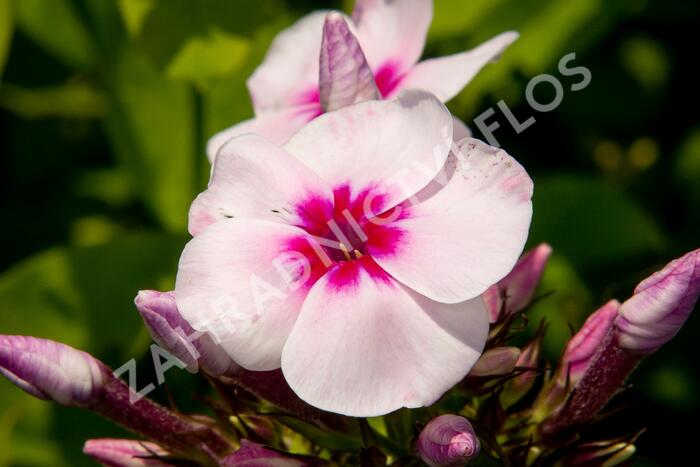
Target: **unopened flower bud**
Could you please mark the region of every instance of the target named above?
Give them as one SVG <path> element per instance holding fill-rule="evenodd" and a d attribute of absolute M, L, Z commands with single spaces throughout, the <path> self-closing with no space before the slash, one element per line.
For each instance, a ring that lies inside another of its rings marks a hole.
<path fill-rule="evenodd" d="M 32 337 L 0 335 L 0 372 L 23 390 L 41 399 L 54 401 L 63 405 L 78 407 L 93 411 L 135 432 L 139 433 L 175 450 L 196 457 L 209 458 L 213 454 L 225 454 L 231 451 L 231 444 L 209 424 L 201 423 L 172 412 L 145 397 L 137 397 L 136 391 L 114 375 L 106 365 L 84 352 L 54 341 Z"/>
<path fill-rule="evenodd" d="M 336 110 L 351 104 L 380 97 L 371 68 L 368 64 L 358 40 L 350 30 L 342 14 L 336 12 L 332 12 L 327 15 L 324 25 L 323 30 L 319 67 L 319 85 L 320 103 L 326 111 Z"/>
<path fill-rule="evenodd" d="M 157 444 L 151 442 L 122 439 L 93 439 L 86 442 L 83 449 L 84 453 L 91 457 L 104 466 L 115 467 L 165 467 L 173 465 L 160 459 L 170 454 Z"/>
<path fill-rule="evenodd" d="M 542 390 L 535 404 L 539 418 L 549 415 L 562 405 L 567 398 L 579 384 L 588 370 L 593 365 L 600 365 L 598 361 L 600 354 L 610 345 L 615 320 L 618 315 L 620 305 L 617 300 L 611 300 L 589 316 L 581 328 L 569 341 L 562 355 L 555 375 Z"/>
<path fill-rule="evenodd" d="M 579 331 L 569 341 L 561 358 L 557 373 L 557 377 L 560 384 L 565 384 L 568 377 L 570 387 L 575 387 L 591 363 L 595 354 L 601 350 L 604 339 L 611 330 L 621 304 L 616 300 L 611 300 L 589 316 Z"/>
<path fill-rule="evenodd" d="M 478 439 L 469 421 L 465 418 L 455 415 L 447 414 L 439 416 L 428 423 L 419 435 L 417 446 L 418 451 L 423 461 L 431 467 L 453 467 L 465 465 L 478 456 L 480 448 Z"/>
<path fill-rule="evenodd" d="M 64 405 L 85 407 L 104 383 L 104 374 L 109 371 L 98 361 L 88 354 L 57 342 L 33 337 L 0 335 L 0 372 L 17 386 L 34 396 L 46 400 L 53 400 Z"/>
<path fill-rule="evenodd" d="M 640 283 L 636 288 L 632 297 L 623 303 L 620 310 L 620 315 L 615 323 L 617 344 L 622 348 L 637 355 L 643 356 L 654 352 L 675 336 L 688 318 L 700 296 L 700 248 L 672 262 Z"/>
<path fill-rule="evenodd" d="M 174 292 L 161 292 L 149 290 L 139 291 L 135 301 L 136 305 L 154 341 L 184 364 L 186 369 L 191 372 L 196 372 L 200 365 L 208 373 L 214 376 L 218 376 L 238 367 L 223 349 L 206 333 L 196 331 L 181 316 L 176 305 Z"/>
<path fill-rule="evenodd" d="M 516 347 L 496 347 L 483 353 L 472 368 L 469 374 L 470 377 L 480 377 L 506 375 L 512 372 L 520 355 L 520 350 Z"/>
<path fill-rule="evenodd" d="M 511 272 L 497 283 L 489 288 L 483 295 L 489 314 L 491 324 L 508 315 L 523 310 L 531 301 L 539 283 L 552 250 L 548 244 L 544 243 L 525 254 L 520 258 Z"/>

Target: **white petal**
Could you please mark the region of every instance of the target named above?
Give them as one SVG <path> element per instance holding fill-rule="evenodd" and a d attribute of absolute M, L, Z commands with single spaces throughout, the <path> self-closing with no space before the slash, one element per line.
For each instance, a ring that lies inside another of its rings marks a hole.
<path fill-rule="evenodd" d="M 287 263 L 281 263 L 289 275 L 283 275 L 276 266 L 278 258 L 292 250 L 294 245 L 308 238 L 301 229 L 283 224 L 257 220 L 229 219 L 215 224 L 187 244 L 180 260 L 175 289 L 177 306 L 182 316 L 194 329 L 207 332 L 240 365 L 251 370 L 270 370 L 279 368 L 282 348 L 295 321 L 308 290 L 309 282 L 293 290 L 286 281 L 303 271 Z"/>
<path fill-rule="evenodd" d="M 514 32 L 505 32 L 469 51 L 449 56 L 431 59 L 418 63 L 404 78 L 399 85 L 398 89 L 422 89 L 432 92 L 443 102 L 447 102 L 459 93 L 476 75 L 485 65 L 494 60 L 513 42 L 518 38 L 518 34 Z"/>
<path fill-rule="evenodd" d="M 357 34 L 366 56 L 370 64 L 375 70 L 388 64 L 394 65 L 398 71 L 405 71 L 418 61 L 422 53 L 426 37 L 432 19 L 433 5 L 432 0 L 356 0 L 353 16 L 357 29 Z"/>
<path fill-rule="evenodd" d="M 366 101 L 320 116 L 304 127 L 286 143 L 285 148 L 317 173 L 331 188 L 348 185 L 355 194 L 370 190 L 383 208 L 390 208 L 412 195 L 428 184 L 443 166 L 452 142 L 453 121 L 446 108 L 433 95 L 420 91 L 407 91 L 394 101 Z"/>
<path fill-rule="evenodd" d="M 207 147 L 207 154 L 209 161 L 213 164 L 219 150 L 226 142 L 235 137 L 250 133 L 258 134 L 276 144 L 281 145 L 287 142 L 291 136 L 307 123 L 322 113 L 320 103 L 303 105 L 287 108 L 277 112 L 270 113 L 247 120 L 217 133 L 208 140 Z"/>
<path fill-rule="evenodd" d="M 532 182 L 522 166 L 506 153 L 474 139 L 466 139 L 462 150 L 463 158 L 454 167 L 451 177 L 444 188 L 424 201 L 406 208 L 403 217 L 390 225 L 403 231 L 394 254 L 376 256 L 377 262 L 395 278 L 417 291 L 435 300 L 447 303 L 456 303 L 477 296 L 506 275 L 512 269 L 523 249 L 527 236 L 532 214 Z"/>
<path fill-rule="evenodd" d="M 328 11 L 317 11 L 302 18 L 293 25 L 277 35 L 270 46 L 264 60 L 247 82 L 257 116 L 258 115 L 306 103 L 313 99 L 318 100 L 319 58 L 323 24 Z"/>
<path fill-rule="evenodd" d="M 247 134 L 230 140 L 219 150 L 208 189 L 197 197 L 190 208 L 189 228 L 191 235 L 197 235 L 210 225 L 223 219 L 233 217 L 266 219 L 296 225 L 303 223 L 300 210 L 309 202 L 314 201 L 331 215 L 333 194 L 315 173 L 282 149 L 259 135 Z"/>
<path fill-rule="evenodd" d="M 303 400 L 321 409 L 352 416 L 377 416 L 404 407 L 418 407 L 432 404 L 444 393 L 463 378 L 478 358 L 485 342 L 488 330 L 487 312 L 480 298 L 456 305 L 446 305 L 432 301 L 400 285 L 374 267 L 366 270 L 355 261 L 327 274 L 312 287 L 298 319 L 283 351 L 282 368 L 285 377 L 292 388 Z"/>

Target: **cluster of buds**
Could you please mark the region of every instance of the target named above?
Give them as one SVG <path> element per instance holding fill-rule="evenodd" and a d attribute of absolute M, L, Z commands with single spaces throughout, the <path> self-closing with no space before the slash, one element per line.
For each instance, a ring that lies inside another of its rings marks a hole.
<path fill-rule="evenodd" d="M 596 426 L 601 412 L 642 358 L 656 351 L 678 333 L 700 296 L 700 249 L 681 257 L 639 284 L 631 298 L 622 303 L 612 300 L 593 313 L 566 345 L 555 372 L 549 372 L 542 360 L 542 341 L 547 326 L 543 324 L 522 348 L 506 345 L 513 333 L 506 332 L 504 322 L 512 325 L 532 300 L 551 249 L 544 244 L 523 256 L 512 274 L 491 289 L 494 321 L 488 347 L 469 375 L 439 402 L 428 409 L 388 415 L 382 418 L 383 429 L 351 418 L 323 412 L 305 403 L 294 394 L 279 371 L 251 372 L 236 366 L 208 336 L 196 333 L 180 316 L 171 293 L 140 291 L 135 302 L 153 339 L 187 370 L 203 372 L 219 396 L 210 405 L 217 418 L 184 414 L 164 407 L 145 397 L 134 397 L 134 390 L 116 376 L 107 366 L 86 353 L 49 340 L 20 336 L 0 336 L 0 373 L 34 397 L 96 412 L 140 436 L 140 440 L 96 439 L 87 441 L 83 452 L 107 466 L 233 465 L 408 465 L 419 459 L 431 467 L 465 465 L 481 454 L 508 461 L 513 465 L 619 465 L 633 457 L 639 428 L 604 440 L 580 435 L 583 428 Z M 303 454 L 290 454 L 301 446 L 307 446 Z M 407 422 L 415 428 L 406 430 Z"/>

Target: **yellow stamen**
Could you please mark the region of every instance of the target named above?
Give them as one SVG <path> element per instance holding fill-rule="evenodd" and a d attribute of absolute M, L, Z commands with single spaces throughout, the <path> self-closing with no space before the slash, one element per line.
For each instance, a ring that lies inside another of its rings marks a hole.
<path fill-rule="evenodd" d="M 340 250 L 342 251 L 345 257 L 348 261 L 352 259 L 347 248 L 343 243 L 339 243 Z"/>

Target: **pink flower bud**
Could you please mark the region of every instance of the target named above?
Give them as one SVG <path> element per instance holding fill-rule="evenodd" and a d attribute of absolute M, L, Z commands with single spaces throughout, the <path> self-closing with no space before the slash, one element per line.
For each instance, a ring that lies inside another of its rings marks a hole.
<path fill-rule="evenodd" d="M 636 288 L 632 297 L 622 304 L 619 316 L 615 323 L 617 344 L 622 348 L 637 355 L 647 355 L 654 352 L 675 336 L 688 318 L 698 300 L 700 293 L 700 249 L 688 253 L 682 257 L 671 262 L 665 267 L 640 283 Z"/>
<path fill-rule="evenodd" d="M 350 30 L 342 14 L 336 12 L 332 12 L 327 15 L 324 25 L 320 57 L 320 65 L 319 88 L 321 104 L 326 111 L 332 111 L 354 103 L 380 98 L 379 92 L 376 86 L 374 76 L 357 39 Z"/>
<path fill-rule="evenodd" d="M 621 304 L 616 300 L 611 300 L 588 317 L 582 327 L 571 339 L 567 345 L 561 359 L 557 373 L 557 379 L 560 384 L 565 384 L 568 376 L 569 383 L 572 388 L 576 385 L 590 365 L 596 353 L 601 350 L 603 341 L 612 328 Z"/>
<path fill-rule="evenodd" d="M 0 372 L 17 386 L 34 396 L 46 400 L 53 400 L 63 405 L 78 406 L 86 406 L 104 383 L 106 369 L 101 363 L 86 353 L 53 341 L 33 337 L 0 335 Z"/>
<path fill-rule="evenodd" d="M 478 439 L 469 421 L 465 418 L 455 415 L 447 414 L 439 416 L 428 423 L 419 435 L 417 446 L 418 452 L 425 463 L 432 467 L 453 467 L 465 465 L 479 455 L 480 445 Z"/>
<path fill-rule="evenodd" d="M 490 317 L 490 322 L 494 323 L 505 316 L 523 310 L 531 301 L 539 283 L 545 267 L 552 251 L 548 244 L 544 243 L 525 254 L 520 258 L 511 272 L 497 283 L 489 288 L 483 295 Z"/>
<path fill-rule="evenodd" d="M 195 373 L 201 365 L 204 370 L 211 375 L 219 376 L 238 367 L 228 355 L 207 333 L 197 332 L 181 316 L 176 305 L 174 292 L 161 292 L 148 290 L 138 292 L 135 303 L 154 341 L 182 362 L 188 371 Z"/>
<path fill-rule="evenodd" d="M 480 357 L 470 371 L 469 376 L 479 377 L 505 375 L 512 372 L 520 355 L 520 350 L 516 347 L 498 347 L 485 351 Z"/>
<path fill-rule="evenodd" d="M 173 465 L 158 459 L 168 455 L 169 453 L 157 444 L 150 442 L 121 439 L 93 439 L 86 442 L 83 449 L 84 453 L 93 458 L 102 465 L 112 467 L 165 467 Z"/>

